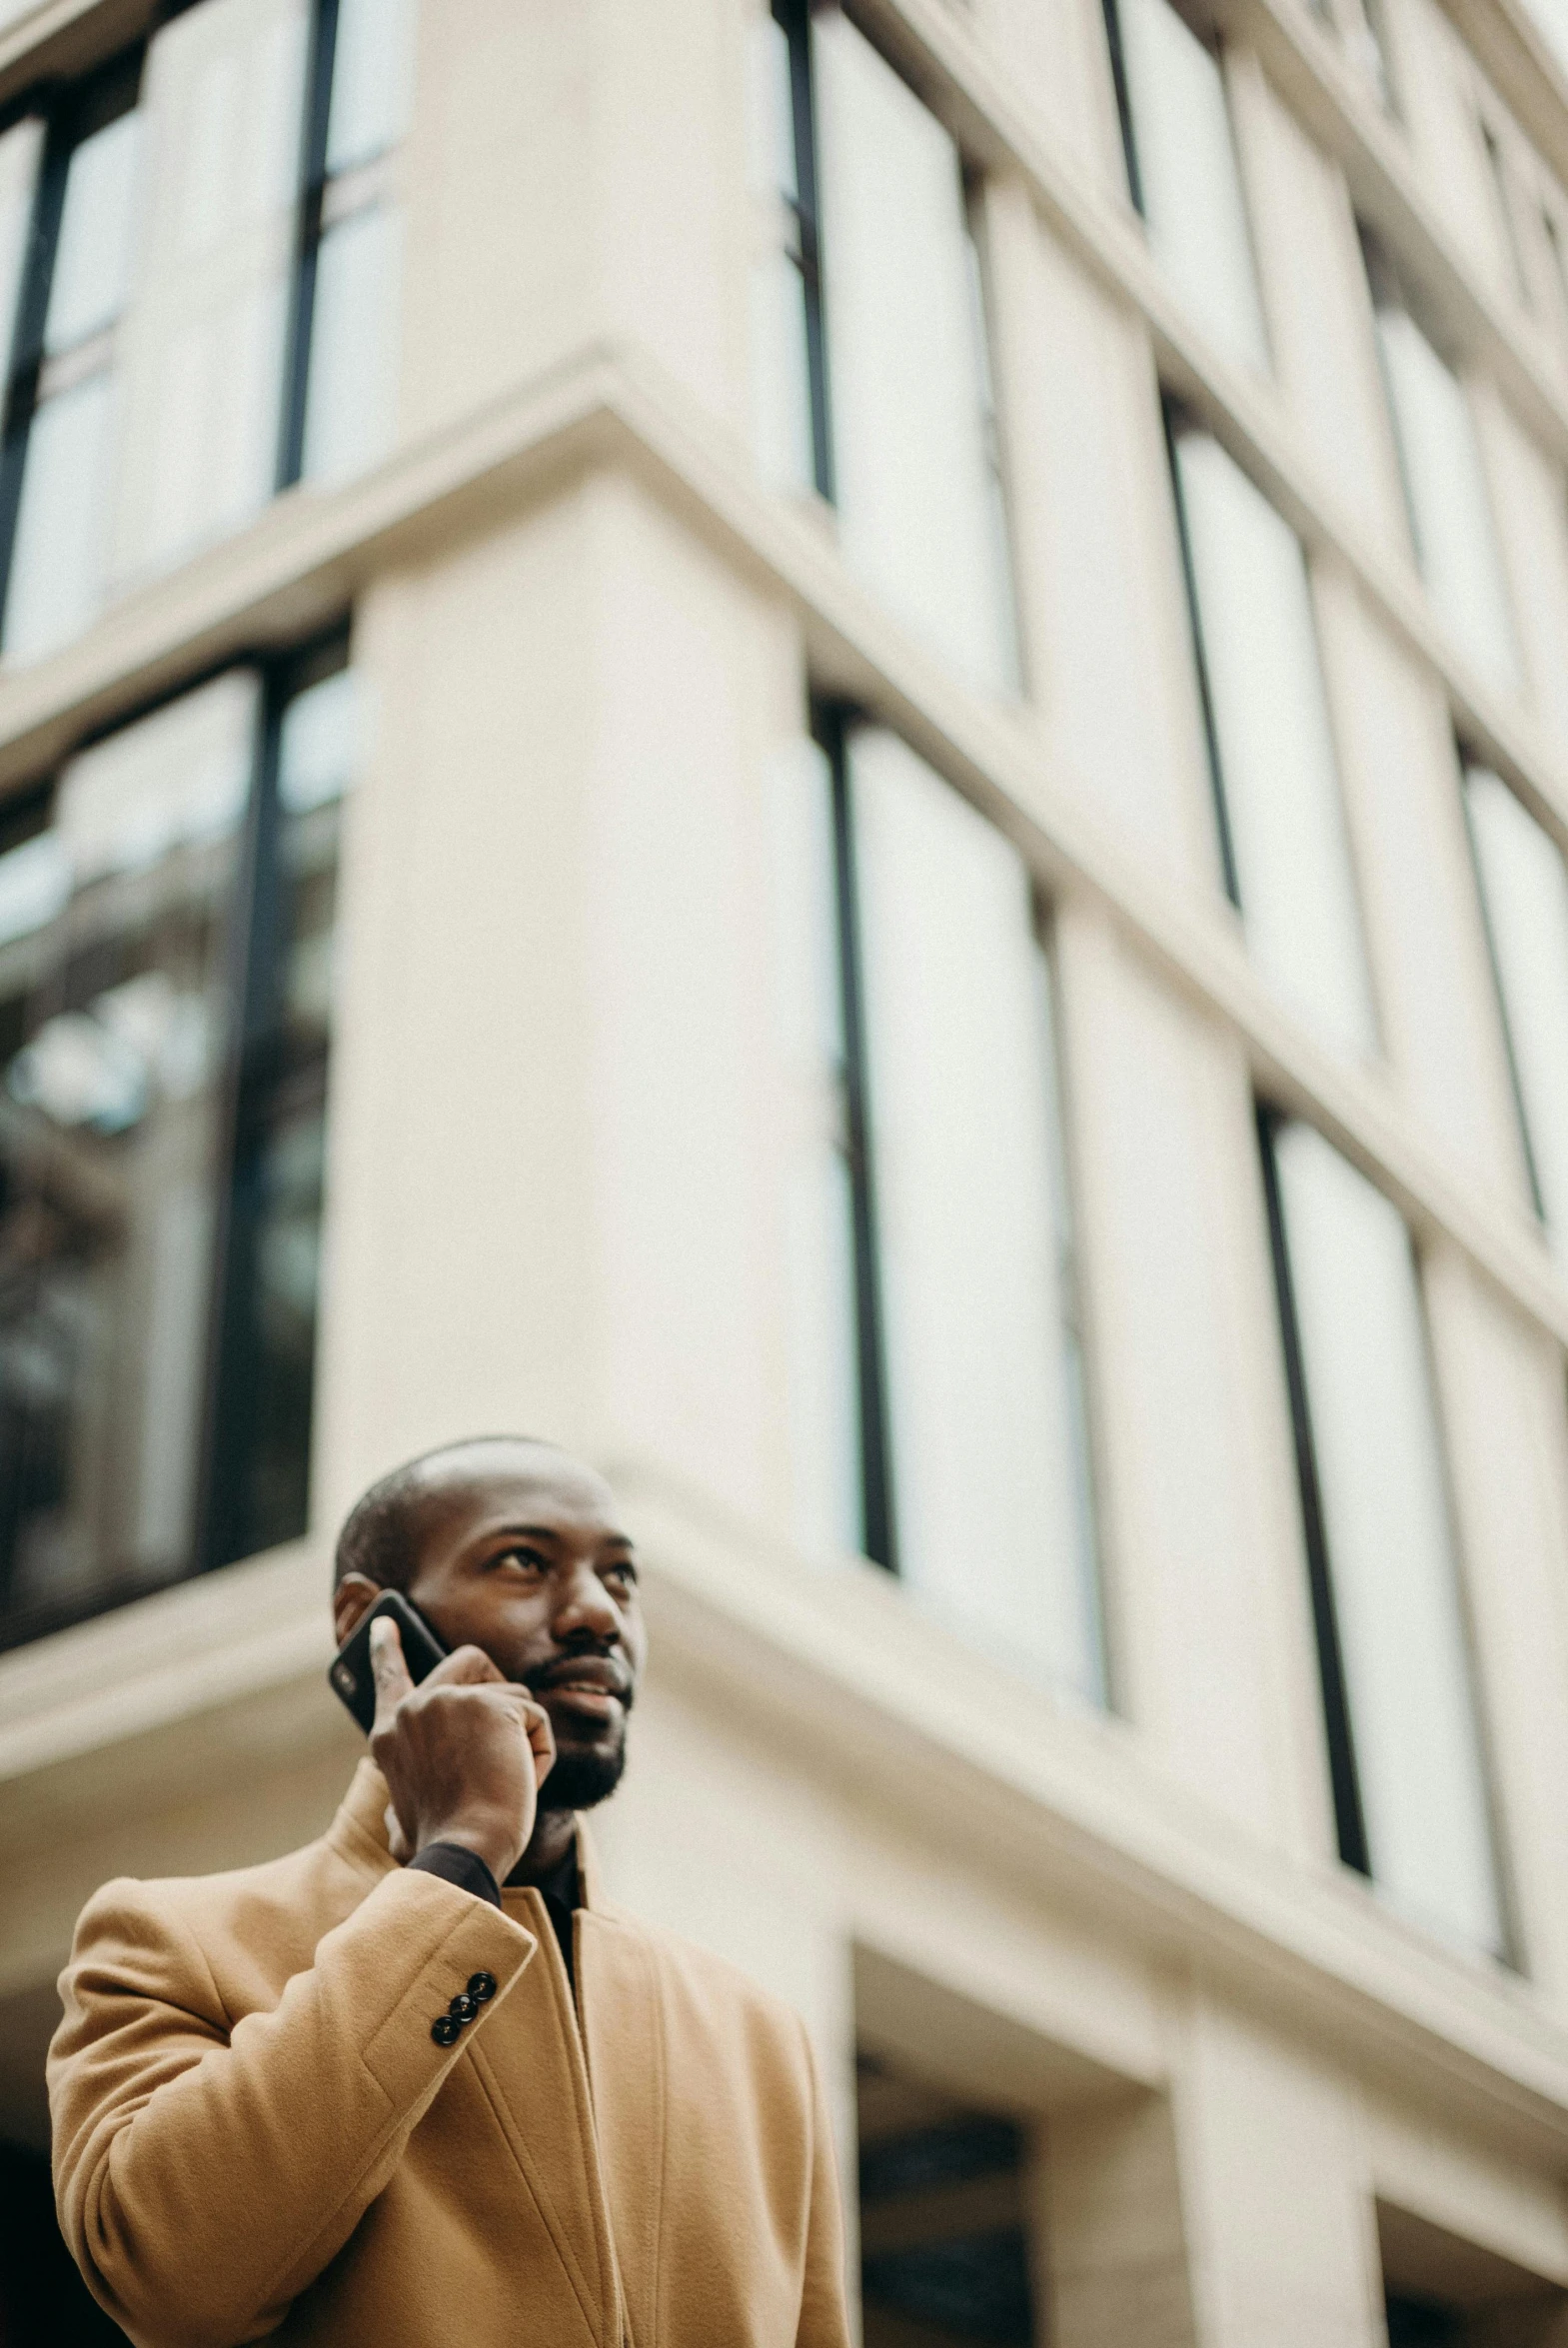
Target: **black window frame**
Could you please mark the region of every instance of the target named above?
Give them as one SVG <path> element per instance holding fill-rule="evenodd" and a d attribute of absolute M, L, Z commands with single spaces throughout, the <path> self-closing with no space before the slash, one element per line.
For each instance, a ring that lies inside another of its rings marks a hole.
<path fill-rule="evenodd" d="M 797 197 L 786 201 L 794 223 L 794 245 L 786 255 L 801 277 L 806 331 L 807 394 L 811 429 L 813 486 L 826 503 L 834 503 L 834 473 L 822 280 L 815 94 L 810 30 L 811 0 L 772 0 L 772 17 L 784 33 L 788 44 L 791 120 Z"/>
<path fill-rule="evenodd" d="M 1370 1881 L 1373 1873 L 1360 1789 L 1346 1672 L 1333 1590 L 1332 1573 L 1282 1199 L 1274 1154 L 1275 1137 L 1287 1120 L 1284 1113 L 1260 1101 L 1255 1104 L 1255 1123 L 1295 1460 L 1338 1853 L 1343 1864 Z"/>

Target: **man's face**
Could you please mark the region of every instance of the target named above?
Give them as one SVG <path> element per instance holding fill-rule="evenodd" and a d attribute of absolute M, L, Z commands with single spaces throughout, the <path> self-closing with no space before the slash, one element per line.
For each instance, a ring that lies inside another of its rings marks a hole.
<path fill-rule="evenodd" d="M 486 1652 L 509 1679 L 529 1687 L 550 1715 L 559 1756 L 540 1798 L 547 1809 L 584 1808 L 612 1793 L 624 1769 L 627 1723 L 646 1655 L 646 1636 L 631 1542 L 617 1526 L 613 1497 L 603 1478 L 581 1464 L 543 1446 L 482 1445 L 433 1465 L 429 1495 L 421 1511 L 418 1570 L 407 1592 L 450 1648 L 471 1642 Z"/>

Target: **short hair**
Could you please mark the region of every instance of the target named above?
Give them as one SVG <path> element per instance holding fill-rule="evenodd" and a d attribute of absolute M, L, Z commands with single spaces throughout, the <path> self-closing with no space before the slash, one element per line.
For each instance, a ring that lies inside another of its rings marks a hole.
<path fill-rule="evenodd" d="M 407 1591 L 417 1574 L 425 1505 L 430 1495 L 429 1469 L 438 1462 L 471 1450 L 502 1446 L 557 1450 L 561 1447 L 545 1438 L 519 1434 L 490 1434 L 454 1439 L 418 1455 L 380 1476 L 352 1507 L 340 1531 L 335 1552 L 335 1587 L 351 1573 L 359 1573 L 383 1587 Z"/>

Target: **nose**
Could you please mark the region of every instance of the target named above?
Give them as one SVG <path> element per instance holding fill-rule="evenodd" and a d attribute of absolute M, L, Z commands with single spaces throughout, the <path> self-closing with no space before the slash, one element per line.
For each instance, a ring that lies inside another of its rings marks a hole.
<path fill-rule="evenodd" d="M 559 1643 L 590 1640 L 610 1646 L 620 1644 L 622 1626 L 616 1602 L 598 1573 L 587 1560 L 567 1575 L 560 1586 L 560 1597 L 551 1623 L 554 1634 Z"/>

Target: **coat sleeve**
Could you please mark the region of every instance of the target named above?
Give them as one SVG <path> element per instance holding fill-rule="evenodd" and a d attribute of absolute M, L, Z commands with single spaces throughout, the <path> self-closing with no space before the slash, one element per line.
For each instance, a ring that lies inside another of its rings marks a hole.
<path fill-rule="evenodd" d="M 60 1989 L 65 2014 L 48 2057 L 56 2190 L 62 2230 L 95 2297 L 141 2348 L 229 2348 L 276 2330 L 294 2297 L 324 2269 L 387 2182 L 409 2137 L 453 2065 L 534 1954 L 535 1936 L 488 1904 L 425 1872 L 398 1870 L 317 1945 L 311 1967 L 291 1977 L 276 2008 L 230 2022 L 197 1939 L 159 1888 L 123 1880 L 106 1886 L 84 1910 Z M 448 2049 L 432 2040 L 432 2023 L 477 1971 L 492 1973 L 498 1990 Z"/>
<path fill-rule="evenodd" d="M 811 2176 L 800 2312 L 795 2348 L 851 2348 L 845 2298 L 843 2221 L 830 2118 L 810 2042 L 801 2023 L 811 2090 Z"/>

